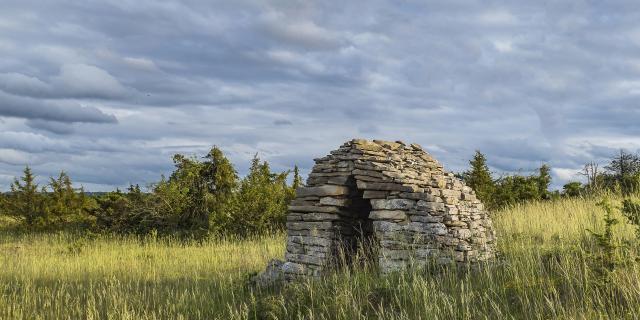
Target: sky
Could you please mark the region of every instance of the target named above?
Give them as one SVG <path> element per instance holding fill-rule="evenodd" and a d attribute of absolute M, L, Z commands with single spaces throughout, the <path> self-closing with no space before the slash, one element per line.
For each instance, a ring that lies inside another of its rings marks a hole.
<path fill-rule="evenodd" d="M 0 190 L 6 190 L 27 163 L 42 180 L 63 170 L 87 190 L 103 191 L 136 183 L 147 185 L 172 171 L 172 154 L 203 155 L 213 144 L 221 148 L 236 165 L 240 175 L 244 175 L 254 154 L 269 162 L 274 170 L 283 171 L 297 165 L 307 174 L 317 159 L 352 138 L 396 140 L 420 144 L 451 171 L 464 171 L 475 150 L 483 151 L 495 176 L 512 172 L 528 173 L 546 162 L 553 168 L 554 188 L 580 177 L 576 174 L 588 160 L 603 163 L 621 147 L 634 152 L 640 148 L 640 3 L 636 1 L 343 1 L 262 1 L 240 0 L 219 1 L 81 0 L 3 0 L 0 15 Z"/>

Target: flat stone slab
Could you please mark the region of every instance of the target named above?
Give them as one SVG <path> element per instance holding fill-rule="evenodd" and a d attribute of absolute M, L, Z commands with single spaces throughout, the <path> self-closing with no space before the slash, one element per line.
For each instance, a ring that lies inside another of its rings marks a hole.
<path fill-rule="evenodd" d="M 304 187 L 296 189 L 296 197 L 317 196 L 321 197 L 325 196 L 329 196 L 346 195 L 350 193 L 349 188 L 345 186 L 335 185 L 324 185 L 316 187 Z"/>
<path fill-rule="evenodd" d="M 408 217 L 407 216 L 406 212 L 401 210 L 375 210 L 370 212 L 369 218 L 373 220 L 404 220 Z"/>

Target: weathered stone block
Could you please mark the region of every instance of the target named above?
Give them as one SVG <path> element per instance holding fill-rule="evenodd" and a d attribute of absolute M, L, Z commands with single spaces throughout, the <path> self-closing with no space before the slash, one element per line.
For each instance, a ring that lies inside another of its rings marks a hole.
<path fill-rule="evenodd" d="M 416 205 L 416 209 L 419 211 L 437 212 L 444 211 L 445 207 L 444 203 L 434 202 L 428 202 L 423 200 L 419 200 Z"/>
<path fill-rule="evenodd" d="M 375 220 L 404 220 L 408 217 L 407 216 L 406 212 L 401 210 L 375 210 L 370 212 L 369 218 Z"/>
<path fill-rule="evenodd" d="M 340 208 L 333 206 L 289 206 L 288 209 L 293 212 L 298 212 L 302 213 L 307 212 L 319 212 L 328 213 L 345 214 L 348 212 Z"/>
<path fill-rule="evenodd" d="M 385 177 L 384 176 L 381 172 L 373 170 L 368 170 L 356 169 L 351 172 L 355 175 L 364 176 L 368 176 L 380 179 L 382 179 Z"/>
<path fill-rule="evenodd" d="M 319 257 L 307 255 L 300 254 L 286 253 L 285 258 L 287 261 L 300 263 L 305 264 L 309 264 L 321 266 L 325 265 L 328 263 L 327 259 Z"/>
<path fill-rule="evenodd" d="M 410 216 L 409 217 L 412 222 L 418 222 L 429 223 L 442 222 L 444 218 L 441 216 L 421 215 L 415 215 L 411 214 L 414 212 L 410 212 Z"/>
<path fill-rule="evenodd" d="M 385 191 L 369 190 L 365 190 L 363 193 L 363 198 L 366 199 L 382 199 L 386 198 L 389 194 L 389 192 Z"/>
<path fill-rule="evenodd" d="M 334 226 L 332 222 L 287 222 L 286 226 L 290 230 L 310 230 L 314 229 L 323 230 L 328 230 L 332 228 Z"/>
<path fill-rule="evenodd" d="M 386 233 L 398 231 L 403 230 L 402 226 L 401 226 L 396 223 L 385 221 L 374 221 L 373 224 L 374 230 L 381 233 Z"/>
<path fill-rule="evenodd" d="M 303 221 L 332 221 L 339 220 L 341 219 L 339 215 L 337 214 L 329 213 L 315 212 L 311 212 L 303 215 L 302 218 Z"/>
<path fill-rule="evenodd" d="M 349 183 L 352 178 L 353 177 L 347 176 L 341 176 L 339 177 L 332 177 L 328 179 L 326 183 L 328 184 L 335 185 L 339 185 L 343 186 L 349 184 Z"/>
<path fill-rule="evenodd" d="M 372 208 L 375 210 L 408 210 L 412 208 L 416 203 L 414 200 L 406 199 L 372 199 L 371 202 Z"/>
<path fill-rule="evenodd" d="M 406 186 L 396 183 L 384 183 L 380 182 L 380 183 L 373 182 L 357 181 L 357 185 L 358 189 L 363 190 L 369 190 L 392 191 L 413 192 L 414 188 L 413 186 Z"/>
<path fill-rule="evenodd" d="M 312 187 L 303 187 L 296 190 L 296 197 L 315 196 L 328 196 L 345 195 L 349 195 L 349 188 L 345 186 L 333 185 L 322 185 L 324 186 Z"/>
<path fill-rule="evenodd" d="M 345 207 L 349 206 L 351 202 L 351 200 L 347 198 L 346 198 L 325 197 L 324 197 L 320 199 L 319 203 L 322 205 L 332 206 Z"/>

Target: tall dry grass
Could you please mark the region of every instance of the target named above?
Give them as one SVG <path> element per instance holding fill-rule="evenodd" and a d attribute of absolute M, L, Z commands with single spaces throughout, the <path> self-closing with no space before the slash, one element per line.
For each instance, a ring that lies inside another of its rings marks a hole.
<path fill-rule="evenodd" d="M 90 239 L 65 234 L 47 235 L 0 234 L 0 319 L 225 319 L 269 318 L 290 319 L 602 319 L 636 319 L 640 310 L 640 265 L 633 260 L 637 253 L 632 227 L 622 224 L 615 227 L 618 243 L 624 247 L 625 261 L 604 282 L 594 266 L 594 256 L 599 249 L 586 229 L 601 231 L 603 212 L 592 199 L 564 199 L 557 201 L 521 205 L 495 213 L 494 220 L 499 238 L 500 260 L 472 270 L 445 266 L 405 272 L 382 277 L 367 268 L 343 269 L 325 277 L 275 288 L 256 289 L 246 283 L 252 273 L 261 270 L 270 258 L 281 257 L 284 249 L 284 234 L 246 240 L 209 240 L 199 243 L 170 240 L 101 237 Z"/>

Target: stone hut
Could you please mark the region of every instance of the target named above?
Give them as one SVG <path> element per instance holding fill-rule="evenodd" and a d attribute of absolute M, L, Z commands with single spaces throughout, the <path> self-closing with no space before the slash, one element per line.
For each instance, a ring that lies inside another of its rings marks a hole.
<path fill-rule="evenodd" d="M 495 255 L 495 236 L 491 221 L 474 191 L 451 173 L 444 170 L 443 166 L 416 144 L 407 145 L 401 142 L 353 139 L 323 158 L 317 159 L 305 187 L 299 188 L 296 197 L 290 205 L 287 220 L 287 243 L 284 263 L 272 263 L 270 269 L 276 268 L 288 279 L 304 276 L 318 276 L 341 260 L 349 260 L 348 255 L 363 249 L 373 249 L 373 261 L 383 273 L 428 263 L 471 263 L 489 259 Z"/>

